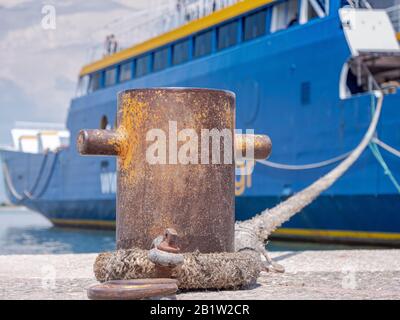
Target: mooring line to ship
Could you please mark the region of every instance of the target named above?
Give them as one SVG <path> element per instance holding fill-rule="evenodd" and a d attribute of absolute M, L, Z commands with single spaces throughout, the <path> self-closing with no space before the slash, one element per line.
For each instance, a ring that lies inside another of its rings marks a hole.
<path fill-rule="evenodd" d="M 24 191 L 24 193 L 27 197 L 31 197 L 36 190 L 37 186 L 38 186 L 42 176 L 44 169 L 46 165 L 49 153 L 50 152 L 46 151 L 45 155 L 42 161 L 38 174 L 34 183 L 30 191 Z"/>
<path fill-rule="evenodd" d="M 336 157 L 323 161 L 315 163 L 310 164 L 298 165 L 292 165 L 273 162 L 266 160 L 256 160 L 257 162 L 270 167 L 278 169 L 287 170 L 291 170 L 295 171 L 300 170 L 307 170 L 321 168 L 338 162 L 344 159 L 350 155 L 351 151 Z"/>
<path fill-rule="evenodd" d="M 31 199 L 29 200 L 34 200 L 41 197 L 47 189 L 49 185 L 49 183 L 53 175 L 59 152 L 55 152 L 57 153 L 54 153 L 54 157 L 49 174 L 48 174 L 45 182 L 41 190 L 38 194 L 34 196 L 32 193 L 32 189 L 30 192 L 26 191 L 27 190 L 23 191 L 23 195 L 19 194 L 15 187 L 13 183 L 6 163 L 3 163 L 3 170 L 6 184 L 11 193 L 16 199 L 19 203 L 27 198 Z M 41 174 L 37 176 L 37 180 L 41 180 L 41 176 L 42 175 L 44 170 L 43 170 Z"/>
<path fill-rule="evenodd" d="M 369 147 L 373 155 L 374 155 L 378 162 L 380 164 L 384 171 L 384 174 L 388 176 L 392 183 L 400 194 L 400 186 L 390 169 L 386 163 L 377 146 L 372 140 L 369 145 Z"/>
<path fill-rule="evenodd" d="M 394 155 L 398 157 L 400 157 L 400 151 L 399 151 L 392 147 L 380 140 L 376 137 L 374 137 L 371 141 L 378 145 L 385 150 Z"/>
<path fill-rule="evenodd" d="M 245 238 L 242 242 L 252 243 L 252 247 L 262 250 L 260 244 L 263 244 L 270 234 L 293 216 L 315 200 L 319 195 L 337 181 L 359 158 L 371 141 L 374 136 L 380 118 L 384 97 L 383 92 L 379 91 L 375 91 L 375 96 L 378 102 L 367 131 L 358 146 L 351 152 L 349 156 L 345 159 L 333 169 L 309 186 L 274 207 L 270 209 L 266 209 L 259 214 L 248 220 L 236 223 L 236 230 L 238 235 Z M 261 252 L 268 259 L 265 250 Z M 253 239 L 258 239 L 259 243 L 255 243 Z"/>
<path fill-rule="evenodd" d="M 385 161 L 377 145 L 374 141 L 374 138 L 377 138 L 378 134 L 376 131 L 374 136 L 371 140 L 369 144 L 369 147 L 371 151 L 383 169 L 384 170 L 384 174 L 388 176 L 392 183 L 399 193 L 400 193 L 400 185 L 394 176 L 389 167 Z M 371 113 L 375 113 L 375 101 L 371 96 Z"/>
<path fill-rule="evenodd" d="M 278 169 L 295 171 L 302 170 L 307 170 L 316 169 L 328 166 L 343 160 L 351 154 L 351 150 L 349 152 L 327 160 L 315 163 L 299 165 L 293 165 L 274 162 L 266 160 L 255 160 L 259 163 L 267 166 L 273 168 Z M 400 151 L 399 151 L 380 140 L 376 137 L 373 137 L 371 142 L 378 145 L 390 153 L 400 158 Z"/>
<path fill-rule="evenodd" d="M 41 197 L 46 191 L 47 190 L 55 170 L 55 166 L 56 166 L 59 153 L 60 152 L 55 152 L 51 168 L 50 167 L 50 171 L 43 186 L 41 190 L 36 196 L 30 195 L 28 195 L 28 198 L 32 200 L 34 200 Z"/>
<path fill-rule="evenodd" d="M 343 160 L 351 154 L 351 151 L 348 152 L 333 158 L 319 162 L 315 163 L 298 165 L 293 165 L 274 162 L 266 160 L 255 160 L 259 163 L 275 169 L 290 170 L 294 171 L 303 170 L 307 170 L 316 169 L 328 166 Z M 378 145 L 383 149 L 392 154 L 400 158 L 400 151 L 399 151 L 380 140 L 375 136 L 371 141 L 371 142 Z"/>
<path fill-rule="evenodd" d="M 8 168 L 5 162 L 4 161 L 2 168 L 3 166 L 3 171 L 7 187 L 11 193 L 19 202 L 26 198 L 26 196 L 21 196 L 16 190 L 12 182 L 9 172 Z"/>

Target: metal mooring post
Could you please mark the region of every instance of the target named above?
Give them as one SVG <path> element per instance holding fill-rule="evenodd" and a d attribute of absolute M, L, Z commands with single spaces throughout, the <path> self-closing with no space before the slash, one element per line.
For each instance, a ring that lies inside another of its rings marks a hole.
<path fill-rule="evenodd" d="M 78 139 L 78 149 L 81 154 L 118 156 L 117 175 L 117 210 L 116 215 L 117 249 L 128 249 L 134 247 L 149 250 L 154 239 L 170 228 L 179 235 L 179 247 L 181 252 L 191 252 L 197 250 L 203 253 L 216 252 L 232 252 L 234 248 L 234 198 L 235 176 L 234 147 L 241 153 L 250 143 L 254 148 L 254 158 L 266 158 L 271 152 L 271 143 L 268 137 L 263 135 L 251 136 L 238 136 L 235 140 L 235 95 L 227 91 L 186 88 L 166 88 L 164 89 L 137 89 L 122 91 L 118 96 L 117 128 L 113 130 L 81 130 Z"/>

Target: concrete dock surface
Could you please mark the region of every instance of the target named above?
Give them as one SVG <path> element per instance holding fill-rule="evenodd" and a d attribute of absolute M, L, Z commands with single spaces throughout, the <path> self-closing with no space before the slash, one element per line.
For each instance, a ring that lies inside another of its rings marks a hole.
<path fill-rule="evenodd" d="M 286 269 L 286 273 L 262 273 L 256 286 L 250 289 L 235 291 L 203 291 L 179 293 L 176 299 L 327 299 L 400 299 L 400 249 L 391 250 L 359 250 L 272 252 L 271 256 Z M 92 267 L 97 254 L 62 254 L 58 255 L 12 255 L 0 256 L 0 299 L 87 299 L 86 288 L 96 282 L 93 274 Z"/>

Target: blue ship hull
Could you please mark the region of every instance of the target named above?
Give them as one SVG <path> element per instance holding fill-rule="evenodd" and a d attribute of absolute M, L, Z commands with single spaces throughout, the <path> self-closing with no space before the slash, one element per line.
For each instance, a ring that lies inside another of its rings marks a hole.
<path fill-rule="evenodd" d="M 71 133 L 71 146 L 56 154 L 49 154 L 46 167 L 42 173 L 43 180 L 30 198 L 23 195 L 23 191 L 33 187 L 45 155 L 6 151 L 1 151 L 2 160 L 6 163 L 15 190 L 7 189 L 12 202 L 26 206 L 42 213 L 57 225 L 93 227 L 113 227 L 115 218 L 115 160 L 110 157 L 82 157 L 77 153 L 75 145 L 77 134 L 81 128 L 98 128 L 101 117 L 106 114 L 111 124 L 115 121 L 117 92 L 128 88 L 181 86 L 218 88 L 234 91 L 237 97 L 237 128 L 253 128 L 255 132 L 268 134 L 274 143 L 271 161 L 290 164 L 303 164 L 320 162 L 351 151 L 358 144 L 368 127 L 371 117 L 371 94 L 363 94 L 342 100 L 339 96 L 340 71 L 351 56 L 338 16 L 332 15 L 323 19 L 317 19 L 305 25 L 266 35 L 198 59 L 135 79 L 72 100 L 68 117 L 67 126 Z M 318 199 L 282 227 L 274 236 L 400 243 L 400 195 L 370 150 L 367 149 L 353 167 Z M 307 186 L 333 168 L 335 164 L 316 169 L 295 171 L 271 168 L 257 162 L 250 182 L 237 180 L 240 195 L 236 198 L 236 216 L 238 220 L 246 219 L 276 204 Z M 380 139 L 390 145 L 400 149 L 400 93 L 386 96 L 378 129 Z M 400 179 L 400 159 L 382 150 L 384 159 L 395 176 Z M 304 98 L 304 86 L 308 91 Z"/>

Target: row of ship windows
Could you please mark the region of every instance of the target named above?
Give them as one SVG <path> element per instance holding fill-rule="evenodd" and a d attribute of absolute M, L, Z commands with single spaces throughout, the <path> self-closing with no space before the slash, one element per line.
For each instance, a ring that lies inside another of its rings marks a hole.
<path fill-rule="evenodd" d="M 277 21 L 271 23 L 272 17 L 272 6 L 259 11 L 214 28 L 202 32 L 175 43 L 146 54 L 111 68 L 94 73 L 82 80 L 80 86 L 82 89 L 79 95 L 92 92 L 104 87 L 108 87 L 131 79 L 135 77 L 140 77 L 152 72 L 160 71 L 172 65 L 177 65 L 188 61 L 192 58 L 197 58 L 212 53 L 214 49 L 221 50 L 235 45 L 241 41 L 247 41 L 269 33 L 288 28 L 298 23 L 297 0 L 292 0 L 282 4 L 273 7 L 278 10 L 280 5 L 285 10 L 280 10 L 284 15 Z M 292 14 L 288 14 L 287 8 L 291 9 Z M 277 15 L 275 11 L 275 20 Z"/>

